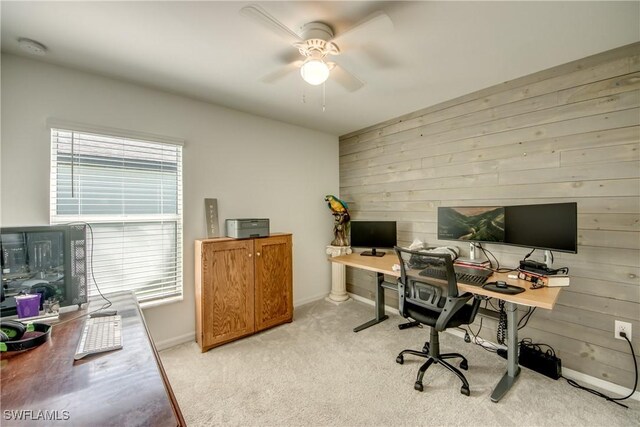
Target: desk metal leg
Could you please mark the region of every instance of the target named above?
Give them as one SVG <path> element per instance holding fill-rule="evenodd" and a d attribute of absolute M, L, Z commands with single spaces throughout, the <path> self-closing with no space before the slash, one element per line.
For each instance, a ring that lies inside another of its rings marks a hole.
<path fill-rule="evenodd" d="M 520 368 L 518 364 L 518 360 L 517 315 L 517 304 L 510 302 L 505 302 L 505 309 L 507 312 L 507 325 L 508 329 L 507 333 L 508 337 L 507 360 L 507 371 L 497 385 L 492 393 L 491 398 L 492 402 L 498 402 L 508 391 L 515 382 L 520 372 Z"/>
<path fill-rule="evenodd" d="M 384 281 L 384 274 L 380 273 L 376 273 L 377 275 L 376 292 L 375 304 L 376 314 L 376 318 L 361 325 L 354 328 L 353 331 L 358 332 L 369 327 L 379 323 L 389 318 L 385 313 L 385 303 L 384 288 L 381 286 Z"/>

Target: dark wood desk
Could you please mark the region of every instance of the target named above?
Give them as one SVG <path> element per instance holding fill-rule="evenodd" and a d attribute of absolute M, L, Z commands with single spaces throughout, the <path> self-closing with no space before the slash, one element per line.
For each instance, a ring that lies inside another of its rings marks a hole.
<path fill-rule="evenodd" d="M 142 313 L 133 295 L 125 292 L 108 295 L 122 319 L 123 349 L 89 356 L 74 362 L 74 355 L 86 316 L 57 326 L 53 323 L 52 334 L 48 342 L 34 349 L 18 353 L 3 353 L 0 363 L 1 415 L 2 423 L 6 425 L 125 426 L 177 426 L 186 425 L 146 326 Z M 32 411 L 25 421 L 16 421 L 7 411 Z M 39 411 L 48 411 L 56 416 L 53 421 L 38 420 Z M 60 322 L 76 316 L 82 312 L 75 311 L 60 315 Z"/>
<path fill-rule="evenodd" d="M 520 368 L 517 360 L 518 349 L 517 326 L 518 321 L 517 306 L 522 305 L 547 309 L 552 309 L 558 297 L 561 288 L 543 288 L 534 290 L 530 289 L 530 283 L 519 279 L 510 279 L 506 273 L 494 273 L 488 281 L 502 280 L 511 284 L 523 287 L 525 291 L 519 294 L 513 295 L 503 294 L 487 290 L 477 286 L 458 283 L 458 289 L 463 292 L 468 292 L 498 299 L 505 301 L 505 310 L 507 314 L 507 371 L 496 386 L 491 396 L 492 402 L 498 402 L 508 391 L 515 382 L 520 372 Z M 384 282 L 384 275 L 399 277 L 401 273 L 392 269 L 393 265 L 399 262 L 395 254 L 388 254 L 382 257 L 374 257 L 362 256 L 357 253 L 329 258 L 330 262 L 375 272 L 377 277 L 376 296 L 375 302 L 376 310 L 376 317 L 372 320 L 353 329 L 355 333 L 383 321 L 389 317 L 385 313 L 384 288 L 397 289 L 396 283 Z"/>

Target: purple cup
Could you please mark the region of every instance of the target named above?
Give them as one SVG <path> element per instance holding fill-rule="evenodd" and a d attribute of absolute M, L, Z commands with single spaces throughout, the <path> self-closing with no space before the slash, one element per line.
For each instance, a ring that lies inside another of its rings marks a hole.
<path fill-rule="evenodd" d="M 40 298 L 40 294 L 30 294 L 26 295 L 19 295 L 15 296 L 16 305 L 18 318 L 26 318 L 35 316 L 39 315 Z"/>

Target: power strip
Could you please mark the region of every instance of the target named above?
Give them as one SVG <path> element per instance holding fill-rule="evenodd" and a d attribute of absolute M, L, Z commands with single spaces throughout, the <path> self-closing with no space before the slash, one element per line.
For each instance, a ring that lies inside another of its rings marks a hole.
<path fill-rule="evenodd" d="M 521 260 L 520 262 L 519 269 L 537 274 L 544 275 L 552 274 L 553 270 L 548 269 L 546 264 L 530 260 Z"/>
<path fill-rule="evenodd" d="M 540 350 L 521 343 L 519 347 L 519 365 L 523 366 L 556 380 L 562 376 L 562 370 L 561 359 L 552 354 L 543 352 Z M 502 349 L 498 349 L 497 354 L 506 359 L 507 357 L 507 351 Z"/>
<path fill-rule="evenodd" d="M 562 376 L 562 372 L 561 360 L 554 355 L 549 353 L 543 352 L 539 349 L 533 348 L 521 343 L 520 347 L 519 364 L 542 374 L 556 380 Z"/>

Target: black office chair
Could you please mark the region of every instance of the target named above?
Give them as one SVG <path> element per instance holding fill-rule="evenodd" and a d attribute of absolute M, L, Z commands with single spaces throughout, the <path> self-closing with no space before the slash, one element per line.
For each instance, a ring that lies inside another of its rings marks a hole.
<path fill-rule="evenodd" d="M 451 256 L 447 254 L 419 252 L 395 247 L 400 263 L 401 275 L 398 281 L 399 301 L 399 311 L 403 317 L 413 319 L 422 324 L 430 326 L 430 341 L 425 343 L 421 351 L 411 350 L 403 350 L 396 358 L 397 363 L 404 364 L 404 354 L 410 354 L 428 359 L 419 369 L 414 388 L 419 391 L 423 391 L 422 379 L 427 369 L 433 364 L 440 364 L 458 376 L 462 382 L 461 393 L 470 396 L 469 385 L 464 375 L 456 368 L 447 362 L 446 359 L 457 358 L 463 359 L 458 367 L 464 370 L 468 369 L 467 359 L 459 353 L 449 353 L 441 354 L 439 347 L 439 332 L 452 328 L 472 323 L 478 311 L 480 299 L 476 298 L 470 293 L 459 295 Z M 419 273 L 428 267 L 446 271 L 446 280 L 432 278 Z M 473 298 L 473 303 L 466 303 Z"/>

